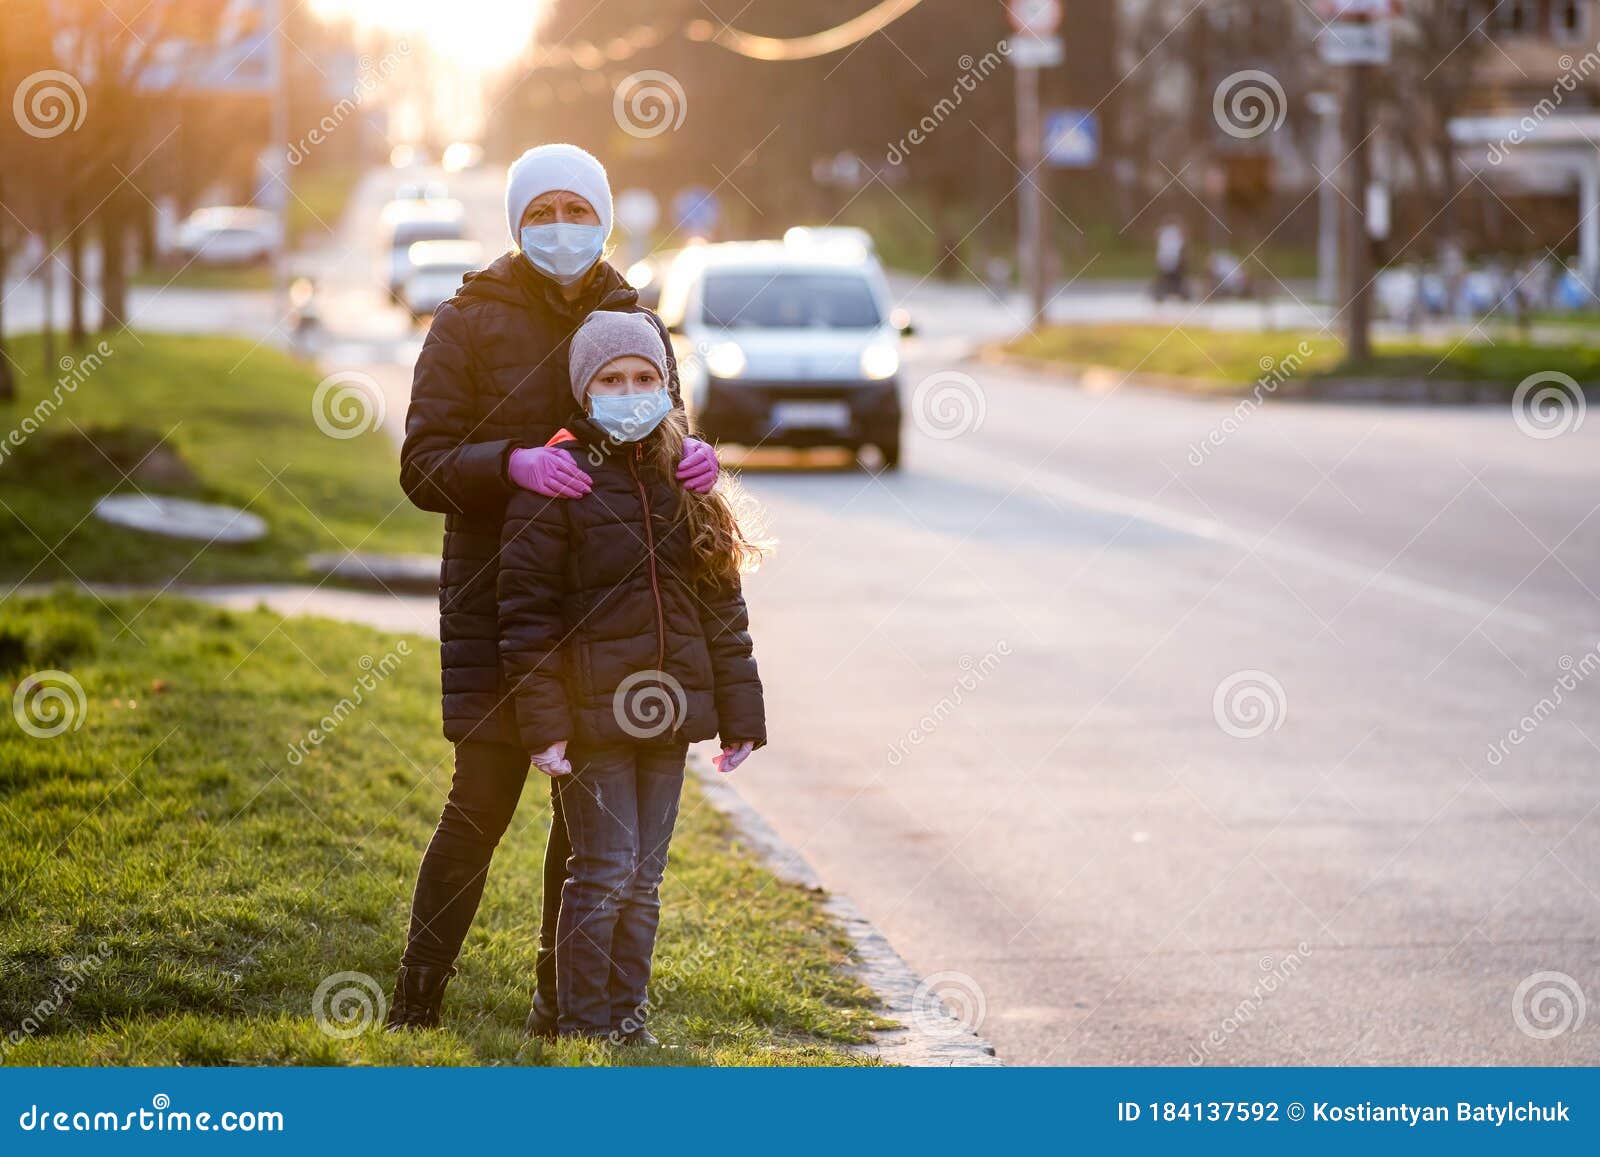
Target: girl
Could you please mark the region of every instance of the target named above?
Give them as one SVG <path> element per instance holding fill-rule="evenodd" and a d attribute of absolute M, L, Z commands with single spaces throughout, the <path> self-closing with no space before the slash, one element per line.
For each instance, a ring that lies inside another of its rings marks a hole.
<path fill-rule="evenodd" d="M 559 1030 L 562 1035 L 609 1036 L 626 1043 L 656 1043 L 644 1023 L 661 883 L 681 792 L 688 743 L 721 735 L 720 770 L 731 771 L 766 739 L 763 702 L 738 575 L 762 553 L 744 534 L 723 494 L 686 492 L 673 481 L 688 426 L 668 393 L 666 349 L 655 325 L 640 315 L 600 312 L 589 315 L 572 338 L 568 359 L 573 395 L 585 414 L 570 421 L 568 448 L 592 485 L 583 497 L 555 502 L 530 492 L 512 496 L 502 532 L 498 589 L 501 663 L 511 687 L 522 744 L 553 781 L 572 849 L 561 897 L 556 949 Z"/>
<path fill-rule="evenodd" d="M 612 197 L 605 170 L 595 157 L 571 144 L 545 144 L 529 150 L 509 168 L 504 202 L 513 249 L 467 279 L 459 293 L 437 311 L 416 365 L 402 454 L 401 483 L 414 505 L 446 515 L 440 590 L 444 732 L 454 744 L 454 780 L 416 881 L 410 927 L 388 1019 L 391 1029 L 437 1026 L 444 991 L 482 894 L 490 860 L 514 813 L 529 767 L 528 754 L 518 743 L 497 658 L 496 576 L 499 536 L 508 497 L 527 493 L 562 500 L 587 491 L 589 480 L 565 451 L 546 446 L 572 408 L 564 346 L 573 329 L 593 310 L 635 311 L 646 324 L 659 325 L 617 271 L 601 257 L 612 225 Z M 557 904 L 569 854 L 560 811 L 555 812 L 545 862 L 544 911 L 529 1032 L 551 1035 L 555 1028 L 554 942 Z M 718 475 L 715 454 L 704 443 L 688 439 L 674 476 L 684 487 L 710 491 Z M 676 368 L 668 358 L 665 383 L 676 400 Z"/>

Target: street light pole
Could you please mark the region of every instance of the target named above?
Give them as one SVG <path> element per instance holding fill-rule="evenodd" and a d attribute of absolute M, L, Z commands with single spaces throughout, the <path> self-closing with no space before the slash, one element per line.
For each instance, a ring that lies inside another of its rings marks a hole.
<path fill-rule="evenodd" d="M 1366 206 L 1371 177 L 1371 159 L 1368 141 L 1370 130 L 1368 91 L 1374 81 L 1372 65 L 1361 63 L 1346 67 L 1346 90 L 1344 106 L 1345 147 L 1350 163 L 1349 211 L 1346 241 L 1347 253 L 1347 290 L 1345 306 L 1347 327 L 1347 359 L 1363 363 L 1371 357 L 1370 327 L 1371 319 L 1372 246 L 1368 228 Z"/>
<path fill-rule="evenodd" d="M 1019 265 L 1029 297 L 1029 329 L 1038 324 L 1045 310 L 1045 271 L 1042 199 L 1036 173 L 1041 161 L 1041 135 L 1038 67 L 1024 67 L 1017 70 L 1016 83 L 1019 162 L 1024 173 L 1019 206 Z"/>

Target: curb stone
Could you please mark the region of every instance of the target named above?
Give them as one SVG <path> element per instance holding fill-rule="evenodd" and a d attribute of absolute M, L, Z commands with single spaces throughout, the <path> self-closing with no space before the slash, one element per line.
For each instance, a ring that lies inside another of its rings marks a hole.
<path fill-rule="evenodd" d="M 848 935 L 857 959 L 855 974 L 880 997 L 883 1017 L 898 1022 L 899 1027 L 875 1032 L 872 1043 L 845 1047 L 891 1064 L 914 1067 L 992 1067 L 1002 1065 L 992 1045 L 949 1012 L 942 1004 L 917 997 L 921 979 L 849 897 L 829 892 L 812 867 L 794 847 L 783 840 L 767 822 L 707 760 L 692 752 L 688 764 L 710 803 L 733 824 L 743 841 L 780 881 L 824 895 L 823 909 Z"/>
<path fill-rule="evenodd" d="M 1124 387 L 1225 401 L 1251 397 L 1257 388 L 1257 382 L 1229 382 L 1139 371 L 1133 372 L 1096 364 L 1066 362 L 1006 352 L 995 344 L 979 348 L 974 357 L 980 364 L 1067 380 L 1090 392 L 1103 393 Z M 1280 400 L 1314 402 L 1381 402 L 1405 404 L 1435 403 L 1505 405 L 1510 401 L 1506 390 L 1495 383 L 1419 378 L 1321 378 L 1302 382 L 1288 379 L 1271 392 Z"/>

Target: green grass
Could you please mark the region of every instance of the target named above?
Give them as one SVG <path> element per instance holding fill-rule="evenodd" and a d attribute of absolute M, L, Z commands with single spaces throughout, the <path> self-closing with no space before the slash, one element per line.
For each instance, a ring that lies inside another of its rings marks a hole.
<path fill-rule="evenodd" d="M 329 238 L 336 231 L 347 204 L 362 175 L 363 169 L 357 164 L 338 164 L 313 168 L 299 167 L 294 170 L 291 180 L 293 192 L 288 205 L 288 234 L 291 247 L 299 247 Z"/>
<path fill-rule="evenodd" d="M 9 717 L 0 731 L 0 1043 L 9 1064 L 860 1064 L 839 1047 L 878 1023 L 870 995 L 842 971 L 847 945 L 807 891 L 777 882 L 738 847 L 721 819 L 690 786 L 671 855 L 653 989 L 652 1028 L 677 1050 L 619 1050 L 608 1045 L 523 1043 L 518 1033 L 529 1001 L 549 792 L 535 773 L 496 859 L 486 896 L 447 999 L 445 1028 L 418 1034 L 365 1033 L 340 1041 L 321 1031 L 311 1009 L 318 985 L 337 972 L 365 974 L 386 996 L 402 945 L 411 884 L 450 777 L 449 746 L 439 734 L 437 645 L 355 626 L 224 610 L 173 598 L 104 604 L 66 591 L 0 605 L 0 673 L 8 701 L 26 673 L 56 668 L 83 688 L 80 726 L 53 737 L 30 737 Z M 287 755 L 342 699 L 363 701 L 296 764 Z M 60 994 L 27 1033 L 23 1022 Z"/>
<path fill-rule="evenodd" d="M 0 430 L 21 430 L 41 401 L 54 405 L 17 447 L 0 441 L 0 575 L 5 580 L 164 581 L 266 580 L 304 578 L 304 555 L 325 550 L 434 553 L 439 549 L 441 520 L 410 506 L 398 485 L 398 454 L 388 434 L 376 428 L 346 440 L 327 436 L 314 421 L 313 398 L 320 376 L 312 367 L 273 349 L 238 339 L 123 333 L 109 336 L 97 366 L 80 354 L 76 389 L 64 389 L 41 371 L 38 335 L 15 340 L 10 353 L 24 371 L 17 401 L 0 408 Z M 98 497 L 135 489 L 245 507 L 266 520 L 270 534 L 256 544 L 234 545 L 170 539 L 107 525 L 88 515 Z"/>
<path fill-rule="evenodd" d="M 273 273 L 270 265 L 262 264 L 246 266 L 219 267 L 190 264 L 173 268 L 159 266 L 142 270 L 132 277 L 133 284 L 161 289 L 172 288 L 199 290 L 248 291 L 270 290 L 273 285 Z"/>
<path fill-rule="evenodd" d="M 1095 365 L 1131 372 L 1185 377 L 1226 388 L 1251 384 L 1295 354 L 1301 361 L 1289 377 L 1309 383 L 1324 377 L 1422 378 L 1503 385 L 1508 394 L 1529 374 L 1556 369 L 1585 382 L 1600 381 L 1600 347 L 1578 344 L 1544 345 L 1505 340 L 1426 345 L 1416 341 L 1378 342 L 1374 359 L 1362 365 L 1346 362 L 1342 340 L 1308 331 L 1240 332 L 1154 325 L 1050 326 L 1007 343 L 1003 348 L 1010 353 L 1082 366 Z"/>

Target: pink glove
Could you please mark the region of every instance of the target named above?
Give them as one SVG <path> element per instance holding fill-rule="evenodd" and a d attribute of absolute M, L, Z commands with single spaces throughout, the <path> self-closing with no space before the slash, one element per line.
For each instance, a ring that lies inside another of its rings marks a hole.
<path fill-rule="evenodd" d="M 507 472 L 512 482 L 522 488 L 553 498 L 576 498 L 587 494 L 592 487 L 592 480 L 576 463 L 567 451 L 550 447 L 514 449 L 508 457 Z"/>
<path fill-rule="evenodd" d="M 712 490 L 718 478 L 720 467 L 715 451 L 709 444 L 694 438 L 686 438 L 684 444 L 684 451 L 675 475 L 686 489 L 700 493 L 706 493 Z"/>
<path fill-rule="evenodd" d="M 726 774 L 731 773 L 747 759 L 754 749 L 754 744 L 750 741 L 746 741 L 736 744 L 724 744 L 720 755 L 713 757 L 713 763 L 719 772 Z"/>
<path fill-rule="evenodd" d="M 531 760 L 534 766 L 543 773 L 553 778 L 571 773 L 571 763 L 565 757 L 568 741 L 562 740 L 553 744 L 542 752 L 533 754 Z"/>

